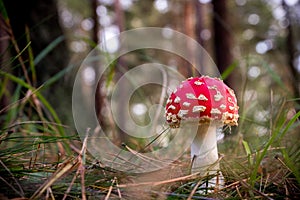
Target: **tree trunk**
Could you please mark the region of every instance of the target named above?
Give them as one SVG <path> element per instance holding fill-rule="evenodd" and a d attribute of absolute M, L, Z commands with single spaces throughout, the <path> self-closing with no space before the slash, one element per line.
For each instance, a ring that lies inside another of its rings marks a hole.
<path fill-rule="evenodd" d="M 194 6 L 196 10 L 196 15 L 195 20 L 196 18 L 195 27 L 195 38 L 200 45 L 207 51 L 206 45 L 205 42 L 201 36 L 202 31 L 205 29 L 204 8 L 205 9 L 204 5 L 198 1 L 194 1 Z M 203 72 L 205 71 L 204 68 L 207 67 L 206 64 L 206 59 L 202 57 L 201 57 L 196 60 L 197 64 L 197 65 Z M 204 73 L 203 75 L 205 75 Z M 199 74 L 198 75 L 199 77 Z"/>
<path fill-rule="evenodd" d="M 184 4 L 184 30 L 186 35 L 192 38 L 195 38 L 195 15 L 194 2 L 192 1 L 186 1 Z M 195 66 L 196 66 L 196 62 L 193 50 L 191 47 L 191 45 L 187 43 L 188 57 L 188 62 L 189 60 L 190 64 L 183 64 L 183 65 L 179 67 L 179 71 L 182 75 L 186 77 L 190 77 L 195 76 L 195 70 L 189 65 L 191 64 Z"/>
<path fill-rule="evenodd" d="M 213 21 L 214 33 L 214 45 L 215 57 L 215 61 L 220 71 L 220 73 L 222 73 L 233 63 L 232 48 L 232 36 L 231 34 L 229 25 L 230 25 L 229 15 L 228 11 L 227 6 L 228 1 L 220 0 L 214 0 L 212 1 L 214 13 Z M 233 78 L 233 74 L 231 74 L 225 81 L 230 87 L 234 86 Z"/>
<path fill-rule="evenodd" d="M 116 14 L 115 23 L 118 26 L 120 33 L 125 30 L 124 17 L 124 12 L 120 4 L 120 0 L 115 0 L 114 3 L 114 9 Z M 119 79 L 125 74 L 123 73 L 128 71 L 128 67 L 124 60 L 120 56 L 117 61 L 116 65 L 113 70 L 115 70 L 116 74 L 116 80 L 120 80 Z M 120 111 L 120 115 L 118 116 L 121 127 L 125 127 L 126 121 L 131 119 L 126 119 L 125 115 L 126 111 L 129 108 L 125 107 L 122 103 L 118 103 L 118 110 Z M 129 135 L 120 128 L 118 131 L 119 135 L 118 136 L 120 140 L 121 141 L 116 141 L 120 144 L 125 143 L 126 145 L 129 141 Z M 122 98 L 127 95 L 127 91 L 129 86 L 125 84 L 120 85 L 120 87 L 122 87 L 120 94 L 120 100 L 125 98 Z"/>
<path fill-rule="evenodd" d="M 297 72 L 296 67 L 294 64 L 295 58 L 296 60 L 297 51 L 295 46 L 297 39 L 294 38 L 298 36 L 295 36 L 297 35 L 293 33 L 298 31 L 294 31 L 292 26 L 295 22 L 295 21 L 292 17 L 292 15 L 290 9 L 286 4 L 284 0 L 283 3 L 283 7 L 285 10 L 287 14 L 286 15 L 287 20 L 288 18 L 289 24 L 287 28 L 287 33 L 286 46 L 287 60 L 290 71 L 293 79 L 292 84 L 294 95 L 297 99 L 298 98 L 300 97 L 300 75 L 298 71 Z M 298 112 L 300 109 L 300 99 L 296 100 L 298 106 L 296 109 Z"/>

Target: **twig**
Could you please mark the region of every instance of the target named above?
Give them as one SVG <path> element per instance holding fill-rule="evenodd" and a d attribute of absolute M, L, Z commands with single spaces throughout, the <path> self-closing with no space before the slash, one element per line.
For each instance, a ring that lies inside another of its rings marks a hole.
<path fill-rule="evenodd" d="M 149 182 L 145 182 L 129 184 L 123 184 L 119 185 L 120 188 L 133 187 L 148 185 L 157 186 L 163 184 L 174 182 L 185 180 L 193 179 L 194 178 L 198 176 L 200 172 L 199 172 L 185 176 L 172 179 L 165 180 L 165 181 Z"/>
<path fill-rule="evenodd" d="M 78 170 L 81 176 L 81 184 L 82 196 L 82 200 L 86 200 L 85 182 L 84 178 L 85 176 L 85 166 L 84 168 L 85 162 L 85 158 L 87 146 L 87 141 L 89 134 L 90 129 L 88 128 L 86 132 L 86 136 L 83 142 L 81 153 L 79 156 L 80 162 L 80 164 Z"/>
<path fill-rule="evenodd" d="M 77 158 L 78 160 L 78 164 L 79 164 L 76 172 L 67 190 L 64 195 L 63 200 L 65 200 L 67 197 L 67 193 L 68 195 L 71 190 L 72 186 L 73 186 L 76 179 L 79 174 L 80 174 L 81 178 L 81 186 L 82 200 L 86 200 L 85 182 L 84 177 L 85 179 L 85 174 L 84 159 L 82 159 L 83 155 L 85 155 L 86 151 L 87 142 L 89 131 L 91 129 L 87 129 L 85 138 L 83 142 L 82 148 Z"/>
<path fill-rule="evenodd" d="M 274 199 L 261 192 L 253 188 L 251 188 L 251 186 L 247 183 L 244 181 L 240 181 L 241 184 L 245 187 L 252 190 L 250 191 L 254 191 L 253 192 L 258 194 L 264 197 L 269 200 L 273 200 Z"/>
<path fill-rule="evenodd" d="M 270 174 L 268 172 L 265 182 L 264 187 L 262 192 L 264 192 L 267 186 L 270 176 Z"/>
<path fill-rule="evenodd" d="M 76 179 L 77 173 L 72 179 L 70 184 L 64 195 L 63 199 L 61 200 L 65 200 L 67 197 L 67 196 L 71 190 L 72 187 Z"/>
<path fill-rule="evenodd" d="M 151 162 L 154 162 L 163 164 L 172 165 L 178 166 L 175 164 L 173 164 L 163 160 L 158 160 L 154 158 L 149 157 L 143 154 L 138 151 L 136 151 L 132 149 L 125 144 L 122 145 L 130 152 L 134 155 L 135 155 L 145 161 L 150 162 L 150 164 L 154 165 L 155 164 Z M 158 167 L 160 166 L 156 165 L 154 166 L 158 166 Z"/>
<path fill-rule="evenodd" d="M 281 159 L 277 156 L 275 156 L 275 159 L 279 161 L 285 168 L 289 170 L 289 172 L 293 172 Z"/>
<path fill-rule="evenodd" d="M 51 187 L 47 188 L 47 194 L 45 199 L 50 199 L 49 196 L 50 195 L 52 200 L 55 200 L 55 198 L 52 191 Z"/>
<path fill-rule="evenodd" d="M 6 30 L 10 37 L 12 43 L 17 54 L 16 56 L 19 61 L 24 74 L 26 80 L 29 85 L 31 85 L 31 82 L 27 72 L 26 67 L 24 63 L 24 61 L 21 55 L 22 55 L 23 51 L 28 48 L 31 44 L 31 42 L 30 42 L 26 45 L 22 51 L 21 52 L 17 43 L 17 41 L 14 36 L 13 31 L 11 27 L 11 25 L 9 21 L 4 21 L 7 27 L 7 30 Z"/>
<path fill-rule="evenodd" d="M 115 177 L 114 177 L 116 181 L 116 185 L 119 198 L 122 199 L 121 191 L 120 191 L 117 178 Z"/>
<path fill-rule="evenodd" d="M 235 186 L 237 192 L 240 198 L 243 199 L 243 198 L 239 190 L 238 186 Z"/>
<path fill-rule="evenodd" d="M 73 163 L 71 159 L 70 159 L 66 161 L 65 161 L 59 169 L 42 185 L 36 191 L 30 198 L 32 200 L 32 199 L 36 199 L 42 195 L 44 191 L 60 178 L 68 172 L 72 170 L 72 169 L 78 165 L 78 159 L 73 160 Z"/>
<path fill-rule="evenodd" d="M 33 95 L 39 91 L 43 86 L 42 84 L 41 86 L 36 89 L 33 91 L 31 91 L 29 95 L 27 95 L 20 99 L 15 102 L 12 103 L 8 105 L 0 110 L 0 114 L 5 111 L 11 108 L 16 105 L 20 105 L 18 104 L 23 103 L 26 101 Z M 8 128 L 3 128 L 6 129 Z"/>
<path fill-rule="evenodd" d="M 112 191 L 114 183 L 115 183 L 115 179 L 113 179 L 110 187 L 109 188 L 108 192 L 105 198 L 105 200 L 108 200 Z"/>
<path fill-rule="evenodd" d="M 191 192 L 187 200 L 191 200 L 196 191 L 199 186 L 203 181 L 202 179 L 200 180 L 199 180 Z"/>
<path fill-rule="evenodd" d="M 180 197 L 180 199 L 186 199 L 187 197 L 188 196 L 184 194 L 180 194 L 174 193 L 164 192 L 150 191 L 151 192 L 155 194 L 163 194 L 169 196 Z M 206 200 L 218 200 L 216 199 L 207 197 L 199 196 L 194 196 L 193 199 Z"/>
<path fill-rule="evenodd" d="M 145 146 L 142 150 L 145 150 L 153 143 L 160 137 L 163 135 L 161 134 L 164 134 L 167 130 L 171 129 L 168 127 L 165 129 L 160 133 L 151 141 L 146 145 Z"/>
<path fill-rule="evenodd" d="M 123 144 L 126 149 L 134 155 L 138 157 L 142 160 L 156 167 L 161 167 L 153 162 L 158 162 L 163 163 L 162 161 L 153 159 L 153 158 L 148 157 L 140 153 L 139 152 L 132 149 L 125 144 Z"/>

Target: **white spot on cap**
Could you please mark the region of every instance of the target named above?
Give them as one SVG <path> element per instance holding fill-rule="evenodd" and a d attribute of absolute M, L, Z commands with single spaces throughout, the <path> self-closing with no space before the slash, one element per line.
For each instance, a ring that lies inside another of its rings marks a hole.
<path fill-rule="evenodd" d="M 226 109 L 226 105 L 222 104 L 220 106 L 221 109 Z"/>
<path fill-rule="evenodd" d="M 190 93 L 186 93 L 186 97 L 189 99 L 197 99 L 194 94 Z"/>
<path fill-rule="evenodd" d="M 186 97 L 189 99 L 198 100 L 202 100 L 207 101 L 208 100 L 207 97 L 206 97 L 202 94 L 200 94 L 197 98 L 194 94 L 190 93 L 186 93 Z"/>
<path fill-rule="evenodd" d="M 233 106 L 229 106 L 230 111 L 231 110 L 234 110 L 236 108 Z"/>
<path fill-rule="evenodd" d="M 184 115 L 188 114 L 188 110 L 180 110 L 178 114 L 178 115 L 181 119 Z"/>
<path fill-rule="evenodd" d="M 211 110 L 211 114 L 221 114 L 221 111 L 217 108 L 212 108 Z"/>
<path fill-rule="evenodd" d="M 208 86 L 208 89 L 211 89 L 216 90 L 217 88 L 217 86 L 215 85 L 211 86 Z"/>
<path fill-rule="evenodd" d="M 216 101 L 220 101 L 223 97 L 219 91 L 216 92 L 218 93 L 214 95 L 215 102 Z"/>
<path fill-rule="evenodd" d="M 204 112 L 206 109 L 206 107 L 204 106 L 199 105 L 201 106 L 194 106 L 193 108 L 193 112 Z"/>
<path fill-rule="evenodd" d="M 183 106 L 189 107 L 191 103 L 187 102 L 183 102 Z"/>
<path fill-rule="evenodd" d="M 196 85 L 201 86 L 203 83 L 204 85 L 204 83 L 198 80 L 193 83 Z"/>
<path fill-rule="evenodd" d="M 177 108 L 173 105 L 171 105 L 167 108 L 170 109 L 175 110 Z"/>
<path fill-rule="evenodd" d="M 181 99 L 179 99 L 181 98 L 177 96 L 174 100 L 174 103 L 179 103 Z"/>
<path fill-rule="evenodd" d="M 228 90 L 231 96 L 235 96 L 234 91 L 230 88 L 228 88 Z"/>
<path fill-rule="evenodd" d="M 169 98 L 166 103 L 168 103 L 166 104 L 172 103 L 172 99 Z"/>
<path fill-rule="evenodd" d="M 224 113 L 223 114 L 223 118 L 227 119 L 228 118 L 233 118 L 234 115 L 232 113 L 226 112 Z"/>
<path fill-rule="evenodd" d="M 202 100 L 207 101 L 208 100 L 207 97 L 206 97 L 202 94 L 200 94 L 198 98 L 198 100 Z"/>

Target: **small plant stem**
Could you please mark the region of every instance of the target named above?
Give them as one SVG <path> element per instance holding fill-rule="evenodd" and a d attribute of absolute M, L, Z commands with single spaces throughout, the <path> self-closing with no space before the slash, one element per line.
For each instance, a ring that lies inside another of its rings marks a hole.
<path fill-rule="evenodd" d="M 24 61 L 21 55 L 21 52 L 18 45 L 13 33 L 11 26 L 8 21 L 7 25 L 9 28 L 9 34 L 11 38 L 11 41 L 18 55 L 17 56 L 23 71 L 24 75 L 24 76 L 26 80 L 29 85 L 32 85 L 26 69 L 26 67 L 24 63 Z M 31 44 L 29 43 L 26 47 L 27 47 Z"/>

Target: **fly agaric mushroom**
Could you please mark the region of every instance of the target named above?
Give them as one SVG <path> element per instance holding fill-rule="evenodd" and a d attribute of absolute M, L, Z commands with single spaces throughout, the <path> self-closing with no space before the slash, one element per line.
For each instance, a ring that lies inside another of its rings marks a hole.
<path fill-rule="evenodd" d="M 195 123 L 198 127 L 197 133 L 191 145 L 192 173 L 200 172 L 200 175 L 205 175 L 214 174 L 219 171 L 217 143 L 216 134 L 217 128 L 221 127 L 224 125 L 238 125 L 238 109 L 236 97 L 233 90 L 223 83 L 223 81 L 217 78 L 213 78 L 206 76 L 202 76 L 200 77 L 190 78 L 182 82 L 171 94 L 166 103 L 166 120 L 171 128 L 179 128 L 181 123 Z"/>

